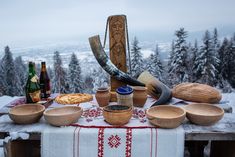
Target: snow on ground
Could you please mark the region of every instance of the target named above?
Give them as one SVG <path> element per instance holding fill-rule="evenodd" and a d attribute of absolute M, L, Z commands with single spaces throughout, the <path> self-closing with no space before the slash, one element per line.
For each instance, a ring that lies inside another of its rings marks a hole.
<path fill-rule="evenodd" d="M 232 105 L 233 111 L 234 114 L 235 112 L 235 92 L 231 93 L 223 93 L 222 95 L 222 99 L 221 101 L 227 102 L 231 107 Z M 12 98 L 8 96 L 2 96 L 1 98 L 0 96 L 1 102 L 1 104 L 4 105 L 10 102 L 12 99 L 9 100 L 9 98 Z M 3 157 L 4 155 L 3 150 L 1 146 L 1 143 L 4 141 L 0 140 L 0 157 Z M 2 107 L 4 106 L 0 106 L 0 108 Z"/>
<path fill-rule="evenodd" d="M 220 101 L 228 101 L 228 103 L 231 107 L 232 105 L 233 113 L 235 113 L 235 92 L 231 93 L 223 93 L 222 96 L 222 100 Z"/>

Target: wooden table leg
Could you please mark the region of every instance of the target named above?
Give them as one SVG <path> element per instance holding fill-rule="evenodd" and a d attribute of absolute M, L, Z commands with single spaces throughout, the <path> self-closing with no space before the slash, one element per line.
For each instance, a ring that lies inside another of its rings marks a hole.
<path fill-rule="evenodd" d="M 210 157 L 235 157 L 235 141 L 212 141 L 211 144 L 211 153 Z"/>
<path fill-rule="evenodd" d="M 190 154 L 190 157 L 203 157 L 204 155 L 204 149 L 205 147 L 208 143 L 208 141 L 187 141 L 185 144 L 186 148 L 187 147 Z"/>
<path fill-rule="evenodd" d="M 4 145 L 4 149 L 5 157 L 40 157 L 40 141 L 38 140 L 16 140 L 14 141 L 9 142 L 5 144 Z"/>

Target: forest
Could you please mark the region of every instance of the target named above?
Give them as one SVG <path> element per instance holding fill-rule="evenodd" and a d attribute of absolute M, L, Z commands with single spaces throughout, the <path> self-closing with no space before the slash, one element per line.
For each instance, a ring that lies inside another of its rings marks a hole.
<path fill-rule="evenodd" d="M 206 30 L 201 40 L 196 39 L 193 43 L 187 41 L 188 33 L 184 28 L 175 31 L 171 46 L 170 54 L 167 63 L 162 61 L 159 55 L 161 51 L 157 43 L 154 52 L 147 58 L 143 58 L 138 38 L 135 36 L 131 44 L 131 71 L 127 72 L 134 77 L 137 78 L 140 73 L 147 70 L 154 76 L 166 84 L 171 87 L 183 82 L 195 82 L 207 84 L 217 88 L 224 92 L 232 92 L 235 87 L 235 33 L 229 37 L 219 38 L 217 29 L 216 28 L 212 31 Z M 98 87 L 109 86 L 109 75 L 97 64 L 96 68 L 89 74 L 84 75 L 81 70 L 81 65 L 78 57 L 74 54 L 71 55 L 70 61 L 67 68 L 63 66 L 63 59 L 58 51 L 55 51 L 53 58 L 53 67 L 47 67 L 47 71 L 51 81 L 51 87 L 52 93 L 77 93 L 79 92 L 94 93 Z M 27 63 L 23 61 L 21 56 L 14 58 L 9 46 L 4 47 L 4 55 L 1 59 L 0 66 L 0 95 L 20 96 L 25 94 L 24 89 L 28 76 Z M 40 64 L 36 64 L 37 75 L 40 76 Z"/>

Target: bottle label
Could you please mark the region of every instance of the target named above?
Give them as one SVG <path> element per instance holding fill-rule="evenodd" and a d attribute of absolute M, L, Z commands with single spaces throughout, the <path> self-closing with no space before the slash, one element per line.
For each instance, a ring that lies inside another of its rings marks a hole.
<path fill-rule="evenodd" d="M 30 81 L 35 83 L 38 82 L 38 77 L 36 75 L 34 76 L 30 79 Z"/>
<path fill-rule="evenodd" d="M 41 93 L 39 89 L 38 91 L 32 92 L 34 93 L 29 93 L 29 95 L 31 99 L 33 102 L 37 102 L 40 101 L 40 93 Z"/>

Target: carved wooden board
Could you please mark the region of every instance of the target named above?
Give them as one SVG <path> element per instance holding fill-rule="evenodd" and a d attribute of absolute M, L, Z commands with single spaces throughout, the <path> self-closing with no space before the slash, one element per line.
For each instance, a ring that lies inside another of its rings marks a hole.
<path fill-rule="evenodd" d="M 126 29 L 125 24 L 125 19 L 126 19 L 125 15 L 116 15 L 114 16 L 110 16 L 108 20 L 109 24 L 109 38 L 110 54 L 110 58 L 111 60 L 117 68 L 124 72 L 127 72 L 126 59 L 126 42 L 125 33 Z M 125 84 L 119 81 L 114 78 L 111 78 L 111 91 L 115 91 L 116 89 L 117 88 Z"/>

